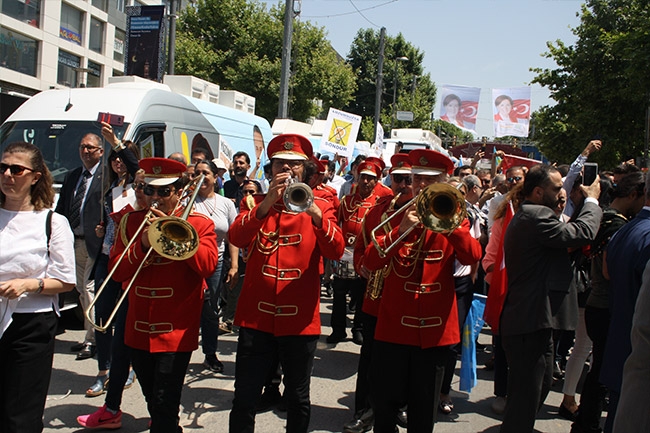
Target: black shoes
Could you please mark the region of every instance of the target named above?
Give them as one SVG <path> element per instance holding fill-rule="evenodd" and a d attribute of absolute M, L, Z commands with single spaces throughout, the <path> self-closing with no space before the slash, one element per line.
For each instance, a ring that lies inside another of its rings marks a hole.
<path fill-rule="evenodd" d="M 371 430 L 373 426 L 374 422 L 374 414 L 371 408 L 366 410 L 355 414 L 354 419 L 344 425 L 343 429 L 343 433 L 363 433 Z"/>
<path fill-rule="evenodd" d="M 95 355 L 96 351 L 96 346 L 90 343 L 83 343 L 82 347 L 77 354 L 76 360 L 82 360 L 86 359 L 91 358 Z"/>
<path fill-rule="evenodd" d="M 553 365 L 553 378 L 556 380 L 561 380 L 564 376 L 564 374 L 560 366 L 560 363 L 557 361 L 555 361 Z"/>
<path fill-rule="evenodd" d="M 277 386 L 266 386 L 255 409 L 256 413 L 265 412 L 280 404 L 282 396 Z"/>
<path fill-rule="evenodd" d="M 205 359 L 203 363 L 203 366 L 215 373 L 221 373 L 224 371 L 224 367 L 223 363 L 218 360 L 217 356 L 213 354 L 214 355 L 206 355 Z"/>
<path fill-rule="evenodd" d="M 363 335 L 361 331 L 353 331 L 352 336 L 352 342 L 360 346 L 363 344 Z"/>
<path fill-rule="evenodd" d="M 347 335 L 344 331 L 343 333 L 334 332 L 326 338 L 326 342 L 329 344 L 336 344 L 340 342 L 345 341 L 347 337 Z"/>

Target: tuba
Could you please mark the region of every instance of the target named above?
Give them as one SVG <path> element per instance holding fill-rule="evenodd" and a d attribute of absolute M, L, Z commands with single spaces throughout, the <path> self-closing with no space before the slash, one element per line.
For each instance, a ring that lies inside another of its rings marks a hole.
<path fill-rule="evenodd" d="M 298 213 L 306 211 L 310 207 L 312 206 L 314 198 L 312 189 L 305 183 L 298 181 L 295 177 L 291 177 L 288 181 L 288 185 L 283 194 L 283 201 L 286 208 L 290 211 Z"/>

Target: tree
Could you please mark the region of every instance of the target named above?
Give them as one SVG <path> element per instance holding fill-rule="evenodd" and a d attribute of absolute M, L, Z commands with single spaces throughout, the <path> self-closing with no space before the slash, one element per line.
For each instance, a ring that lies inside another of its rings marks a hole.
<path fill-rule="evenodd" d="M 383 77 L 382 109 L 380 117 L 382 125 L 387 133 L 392 122 L 394 128 L 432 128 L 432 113 L 436 98 L 436 88 L 428 73 L 424 74 L 422 65 L 424 54 L 405 40 L 399 33 L 397 37 L 386 36 L 384 52 Z M 359 140 L 374 141 L 374 125 L 376 82 L 379 55 L 380 33 L 371 29 L 359 29 L 347 57 L 348 64 L 354 69 L 357 80 L 358 89 L 354 98 L 344 109 L 363 117 Z M 393 93 L 397 84 L 398 95 L 396 106 L 401 111 L 412 111 L 415 119 L 411 122 L 399 121 L 394 120 L 393 104 Z M 408 57 L 408 61 L 396 61 L 396 57 Z M 394 72 L 397 65 L 397 74 Z"/>
<path fill-rule="evenodd" d="M 546 57 L 554 59 L 558 69 L 531 69 L 538 74 L 533 81 L 549 88 L 556 105 L 542 107 L 534 114 L 535 136 L 540 148 L 549 159 L 564 162 L 571 162 L 591 138 L 598 137 L 603 140 L 603 149 L 593 156 L 603 168 L 610 168 L 623 160 L 641 155 L 645 142 L 645 120 L 650 94 L 650 83 L 647 79 L 647 71 L 650 64 L 650 3 L 644 0 L 588 0 L 581 10 L 581 22 L 574 32 L 578 38 L 575 45 L 567 46 L 561 41 L 549 42 Z"/>
<path fill-rule="evenodd" d="M 196 4 L 184 10 L 180 16 L 177 35 L 175 71 L 179 74 L 190 74 L 218 84 L 224 89 L 234 89 L 256 97 L 256 113 L 272 122 L 278 111 L 284 12 L 284 6 L 279 4 L 267 11 L 264 5 L 246 0 L 199 0 Z M 355 79 L 352 69 L 340 60 L 326 39 L 323 29 L 295 20 L 294 27 L 289 104 L 291 118 L 302 121 L 318 114 L 320 109 L 314 101 L 321 100 L 325 113 L 330 106 L 338 107 L 346 105 L 355 91 Z"/>

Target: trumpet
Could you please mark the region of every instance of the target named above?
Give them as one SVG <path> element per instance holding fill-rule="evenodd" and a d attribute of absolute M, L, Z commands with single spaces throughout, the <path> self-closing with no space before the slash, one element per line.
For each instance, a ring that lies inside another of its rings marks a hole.
<path fill-rule="evenodd" d="M 153 215 L 153 210 L 159 206 L 154 202 L 135 233 L 130 239 L 114 265 L 97 291 L 95 296 L 84 313 L 85 317 L 95 330 L 106 333 L 110 325 L 144 265 L 153 251 L 164 257 L 173 260 L 186 260 L 193 256 L 198 249 L 199 243 L 197 231 L 187 222 L 187 220 L 205 176 L 201 175 L 187 185 L 183 190 L 177 206 L 170 216 L 159 218 L 154 221 L 147 234 L 151 246 L 118 300 L 114 308 L 105 323 L 96 324 L 90 316 L 93 308 L 107 284 L 131 246 L 139 237 Z M 181 217 L 174 216 L 182 207 L 181 203 L 190 193 L 191 195 Z"/>
<path fill-rule="evenodd" d="M 380 256 L 384 257 L 416 227 L 420 223 L 427 229 L 439 233 L 449 233 L 459 227 L 466 216 L 466 207 L 464 197 L 459 190 L 446 183 L 436 183 L 427 186 L 416 196 L 371 231 L 371 239 Z M 380 246 L 376 238 L 376 233 L 390 223 L 393 218 L 410 208 L 415 203 L 419 222 L 412 225 L 390 245 L 384 248 Z"/>
<path fill-rule="evenodd" d="M 305 183 L 298 181 L 294 176 L 288 179 L 288 185 L 283 194 L 283 201 L 287 209 L 293 212 L 299 213 L 305 211 L 312 206 L 314 198 L 312 189 Z"/>

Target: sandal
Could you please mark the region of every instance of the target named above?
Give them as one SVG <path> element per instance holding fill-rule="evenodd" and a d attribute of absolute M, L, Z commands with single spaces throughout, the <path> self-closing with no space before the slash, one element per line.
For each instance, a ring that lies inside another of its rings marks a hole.
<path fill-rule="evenodd" d="M 95 382 L 87 389 L 86 394 L 87 397 L 95 397 L 103 394 L 108 385 L 109 378 L 107 374 L 102 376 L 97 376 Z"/>
<path fill-rule="evenodd" d="M 439 409 L 443 414 L 448 415 L 453 411 L 453 403 L 450 401 L 440 401 L 439 405 Z"/>
<path fill-rule="evenodd" d="M 128 377 L 124 385 L 123 389 L 128 389 L 133 385 L 136 376 L 134 370 L 130 370 Z"/>

